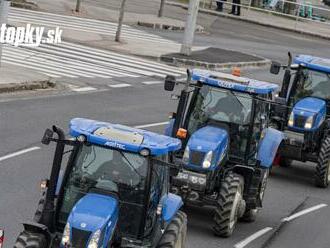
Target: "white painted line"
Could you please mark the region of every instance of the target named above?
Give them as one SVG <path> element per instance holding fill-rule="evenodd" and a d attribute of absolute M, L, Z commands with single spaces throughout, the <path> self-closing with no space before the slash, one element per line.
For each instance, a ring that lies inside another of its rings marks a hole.
<path fill-rule="evenodd" d="M 317 205 L 313 207 L 300 211 L 288 217 L 282 219 L 282 222 L 288 222 L 301 216 L 311 212 L 314 211 L 315 211 L 321 208 L 329 206 L 326 204 L 320 204 L 318 205 Z"/>
<path fill-rule="evenodd" d="M 142 82 L 142 84 L 149 85 L 161 84 L 164 82 L 162 81 L 144 81 L 146 82 Z"/>
<path fill-rule="evenodd" d="M 168 124 L 168 122 L 158 122 L 160 123 L 156 123 L 146 124 L 142 125 L 134 126 L 134 128 L 145 128 L 149 127 L 162 126 Z"/>
<path fill-rule="evenodd" d="M 122 88 L 129 87 L 132 85 L 130 84 L 122 83 L 120 84 L 108 85 L 109 87 L 114 88 Z"/>
<path fill-rule="evenodd" d="M 255 233 L 245 239 L 234 245 L 234 248 L 242 248 L 244 247 L 256 239 L 260 237 L 273 229 L 274 228 L 269 227 L 265 227 L 267 228 L 262 229 Z"/>
<path fill-rule="evenodd" d="M 9 154 L 2 157 L 0 157 L 0 162 L 14 157 L 27 153 L 33 151 L 41 149 L 40 147 L 33 147 L 25 149 Z"/>
<path fill-rule="evenodd" d="M 85 92 L 98 90 L 96 88 L 92 87 L 82 87 L 80 88 L 73 88 L 72 90 L 76 92 Z"/>

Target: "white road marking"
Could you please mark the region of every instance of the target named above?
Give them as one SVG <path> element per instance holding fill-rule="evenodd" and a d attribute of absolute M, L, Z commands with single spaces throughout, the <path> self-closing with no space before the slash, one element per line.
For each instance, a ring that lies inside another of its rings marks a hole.
<path fill-rule="evenodd" d="M 168 122 L 158 122 L 160 123 L 156 123 L 146 124 L 142 125 L 134 126 L 134 128 L 145 128 L 149 127 L 162 126 L 168 124 Z"/>
<path fill-rule="evenodd" d="M 162 81 L 144 81 L 146 82 L 142 82 L 142 84 L 149 85 L 161 84 L 164 82 Z"/>
<path fill-rule="evenodd" d="M 234 248 L 242 248 L 244 247 L 253 241 L 265 234 L 273 229 L 272 227 L 267 227 L 263 229 L 262 229 L 248 237 L 238 243 L 234 245 Z"/>
<path fill-rule="evenodd" d="M 131 85 L 132 84 L 122 83 L 121 84 L 117 84 L 109 85 L 108 86 L 112 88 L 121 88 L 130 87 Z"/>
<path fill-rule="evenodd" d="M 320 204 L 318 205 L 317 205 L 313 207 L 311 207 L 307 209 L 300 211 L 288 217 L 282 219 L 282 222 L 288 222 L 301 216 L 311 212 L 314 211 L 315 211 L 321 208 L 329 206 L 326 204 Z"/>
<path fill-rule="evenodd" d="M 21 150 L 7 155 L 0 157 L 0 162 L 14 157 L 27 153 L 33 151 L 41 149 L 41 148 L 36 146 L 34 147 L 33 147 Z"/>
<path fill-rule="evenodd" d="M 73 91 L 78 92 L 84 92 L 93 91 L 97 90 L 97 89 L 93 87 L 90 87 L 86 86 L 88 87 L 74 88 L 72 89 Z"/>

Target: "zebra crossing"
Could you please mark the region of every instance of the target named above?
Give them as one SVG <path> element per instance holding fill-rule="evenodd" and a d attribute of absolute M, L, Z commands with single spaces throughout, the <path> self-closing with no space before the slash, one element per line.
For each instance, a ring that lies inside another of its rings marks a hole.
<path fill-rule="evenodd" d="M 72 16 L 62 15 L 50 13 L 29 10 L 16 8 L 11 8 L 9 15 L 9 22 L 19 22 L 28 23 L 40 26 L 53 27 L 61 26 L 59 27 L 64 30 L 72 30 L 93 33 L 112 36 L 116 36 L 115 35 L 117 28 L 117 23 L 110 22 Z M 177 42 L 172 41 L 150 33 L 131 27 L 127 25 L 122 25 L 122 38 L 129 40 L 135 40 L 153 42 L 163 44 L 177 44 Z"/>
<path fill-rule="evenodd" d="M 103 78 L 105 79 L 123 77 L 129 77 L 133 78 L 142 77 L 163 78 L 169 74 L 176 76 L 181 76 L 186 72 L 182 69 L 166 65 L 159 63 L 128 55 L 125 55 L 110 51 L 67 42 L 53 45 L 49 44 L 42 44 L 38 47 L 26 47 L 24 48 L 7 45 L 3 46 L 3 53 L 2 62 L 10 64 L 20 66 L 37 71 L 53 78 L 65 77 L 74 78 L 82 77 L 91 78 Z"/>

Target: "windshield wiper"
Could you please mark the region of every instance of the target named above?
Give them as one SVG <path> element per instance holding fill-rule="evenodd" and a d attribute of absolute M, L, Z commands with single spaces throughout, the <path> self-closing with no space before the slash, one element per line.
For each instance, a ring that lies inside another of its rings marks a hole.
<path fill-rule="evenodd" d="M 245 108 L 245 106 L 244 105 L 233 92 L 229 91 L 231 95 L 233 95 L 237 101 L 243 108 L 244 110 Z"/>
<path fill-rule="evenodd" d="M 140 178 L 142 178 L 142 176 L 136 169 L 129 160 L 126 156 L 123 151 L 119 151 L 122 156 L 127 162 L 129 165 Z"/>

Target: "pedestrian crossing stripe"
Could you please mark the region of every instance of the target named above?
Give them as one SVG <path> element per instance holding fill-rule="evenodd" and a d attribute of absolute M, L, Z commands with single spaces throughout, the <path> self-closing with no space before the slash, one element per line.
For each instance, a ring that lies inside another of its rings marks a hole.
<path fill-rule="evenodd" d="M 169 74 L 176 76 L 183 76 L 184 70 L 179 68 L 170 66 L 129 55 L 125 55 L 114 52 L 66 42 L 58 44 L 42 44 L 38 47 L 15 47 L 8 45 L 3 45 L 3 62 L 8 64 L 17 65 L 38 71 L 51 77 L 64 77 L 75 78 L 80 77 L 93 78 L 97 77 L 105 79 L 119 77 L 133 77 L 133 78 L 146 76 L 151 77 L 158 77 L 163 78 Z"/>
<path fill-rule="evenodd" d="M 67 29 L 87 32 L 105 35 L 115 36 L 117 29 L 117 23 L 111 22 L 72 16 L 55 14 L 51 13 L 28 10 L 25 9 L 11 8 L 9 15 L 9 22 L 21 22 L 35 24 L 41 26 L 55 27 L 59 26 L 63 29 Z M 122 25 L 122 37 L 125 39 L 130 39 L 153 42 L 158 43 L 177 44 L 179 43 L 166 39 L 165 39 L 158 35 L 151 34 L 139 29 L 131 27 L 127 25 Z"/>

